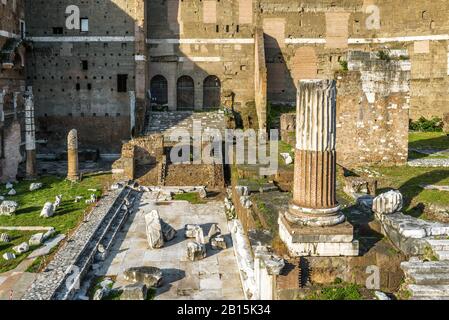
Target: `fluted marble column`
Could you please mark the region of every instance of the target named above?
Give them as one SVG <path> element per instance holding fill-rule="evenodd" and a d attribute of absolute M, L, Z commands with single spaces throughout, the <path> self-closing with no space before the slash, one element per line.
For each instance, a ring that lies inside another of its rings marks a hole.
<path fill-rule="evenodd" d="M 80 177 L 79 173 L 78 154 L 78 141 L 77 130 L 73 129 L 69 132 L 67 140 L 68 150 L 68 170 L 67 179 L 71 181 L 79 181 Z"/>
<path fill-rule="evenodd" d="M 295 155 L 294 187 L 293 198 L 289 210 L 286 214 L 286 218 L 291 222 L 304 225 L 329 226 L 341 223 L 346 219 L 339 211 L 339 207 L 336 198 L 336 82 L 332 80 L 302 80 L 299 85 L 297 107 L 297 141 Z"/>

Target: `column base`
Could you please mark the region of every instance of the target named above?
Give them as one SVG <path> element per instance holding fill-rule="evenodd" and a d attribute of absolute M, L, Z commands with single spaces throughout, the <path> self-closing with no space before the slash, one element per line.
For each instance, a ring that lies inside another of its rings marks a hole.
<path fill-rule="evenodd" d="M 345 217 L 340 211 L 340 206 L 338 206 L 331 208 L 322 209 L 306 208 L 298 206 L 293 203 L 290 203 L 289 208 L 284 214 L 286 219 L 291 223 L 297 225 L 315 227 L 334 226 L 342 223 L 345 221 Z"/>
<path fill-rule="evenodd" d="M 79 182 L 81 180 L 79 175 L 69 175 L 71 176 L 67 176 L 66 179 L 72 182 Z"/>
<path fill-rule="evenodd" d="M 287 220 L 284 213 L 279 214 L 279 234 L 281 239 L 287 247 L 291 257 L 311 256 L 333 257 L 342 256 L 358 256 L 359 252 L 359 244 L 358 240 L 354 240 L 354 233 L 353 226 L 346 221 L 334 226 L 329 226 L 315 227 L 295 224 Z"/>

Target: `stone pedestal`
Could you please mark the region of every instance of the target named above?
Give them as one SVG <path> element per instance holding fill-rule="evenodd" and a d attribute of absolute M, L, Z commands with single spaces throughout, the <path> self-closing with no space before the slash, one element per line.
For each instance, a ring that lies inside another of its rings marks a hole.
<path fill-rule="evenodd" d="M 78 156 L 78 143 L 77 130 L 73 129 L 69 132 L 67 140 L 68 146 L 68 170 L 67 179 L 71 181 L 79 181 L 80 179 L 79 171 Z"/>
<path fill-rule="evenodd" d="M 279 225 L 281 238 L 287 246 L 292 256 L 353 256 L 358 255 L 358 242 L 353 239 L 353 228 L 344 218 L 336 199 L 336 83 L 332 80 L 304 80 L 299 83 L 297 110 L 295 165 L 293 198 L 287 211 L 280 214 Z"/>

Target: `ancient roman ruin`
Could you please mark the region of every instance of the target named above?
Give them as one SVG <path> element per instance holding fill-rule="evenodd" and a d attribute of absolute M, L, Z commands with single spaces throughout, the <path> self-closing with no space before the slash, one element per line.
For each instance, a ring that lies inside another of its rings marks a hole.
<path fill-rule="evenodd" d="M 445 0 L 422 1 L 342 0 L 161 0 L 44 1 L 26 0 L 0 0 L 0 300 L 14 300 L 303 300 L 340 299 L 381 300 L 449 300 L 449 2 Z"/>

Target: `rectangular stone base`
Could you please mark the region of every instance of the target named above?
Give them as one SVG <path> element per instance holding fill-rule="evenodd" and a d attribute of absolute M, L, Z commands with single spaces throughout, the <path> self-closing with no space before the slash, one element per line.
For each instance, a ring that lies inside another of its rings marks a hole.
<path fill-rule="evenodd" d="M 353 239 L 353 226 L 347 222 L 341 224 L 336 226 L 328 227 L 307 227 L 292 225 L 280 213 L 279 220 L 279 234 L 281 239 L 287 247 L 292 257 L 307 256 L 321 256 L 325 257 L 346 256 L 357 256 L 359 253 L 359 241 Z"/>

